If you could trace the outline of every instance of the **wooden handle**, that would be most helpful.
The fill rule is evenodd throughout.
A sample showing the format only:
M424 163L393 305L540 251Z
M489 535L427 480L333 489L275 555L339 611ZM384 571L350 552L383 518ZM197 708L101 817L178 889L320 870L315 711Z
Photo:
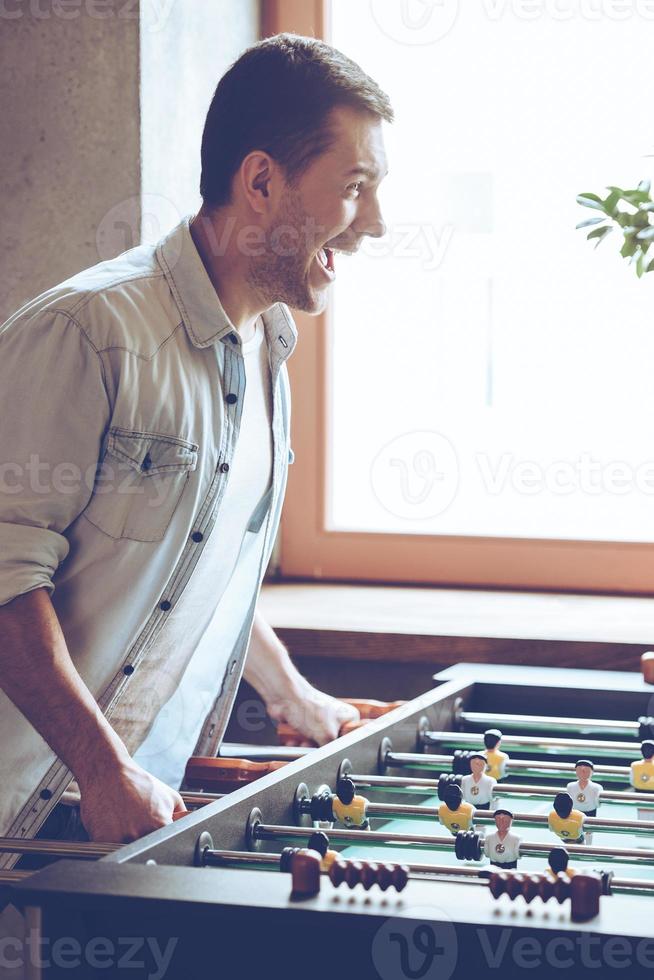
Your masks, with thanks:
M654 685L654 651L650 651L642 654L641 659L641 666L643 678L646 683Z
M287 764L283 761L254 762L242 759L229 759L206 757L191 757L188 762L185 773L185 783L191 789L203 789L210 792L217 792L228 793L273 772Z
M370 699L361 699L341 698L341 700L355 707L359 711L360 719L355 721L350 721L343 724L339 732L341 736L357 729L369 722L383 716L389 712L405 704L405 701L386 702ZM306 741L302 735L290 725L285 723L280 723L277 728L277 735L282 745L292 745L301 744Z

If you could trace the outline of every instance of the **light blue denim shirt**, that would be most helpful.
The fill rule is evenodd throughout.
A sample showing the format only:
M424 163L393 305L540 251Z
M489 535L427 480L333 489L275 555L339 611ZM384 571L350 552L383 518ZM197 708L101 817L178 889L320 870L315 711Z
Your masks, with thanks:
M88 269L45 292L17 312L0 329L0 605L39 586L49 588L74 663L108 719L188 583L210 533L220 534L221 504L238 435L245 381L239 338L220 303L191 236L188 216L155 246L138 247ZM290 452L290 394L285 363L298 338L289 308L278 303L263 314L270 359L273 400L273 476L271 490L253 516L250 528L263 536L259 571L253 589L240 594L230 608L237 637L216 702L206 719L195 751L214 755L223 734L244 664L258 595L278 527ZM71 780L71 773L8 698L0 691L0 834L32 837ZM226 392L239 396L226 403Z

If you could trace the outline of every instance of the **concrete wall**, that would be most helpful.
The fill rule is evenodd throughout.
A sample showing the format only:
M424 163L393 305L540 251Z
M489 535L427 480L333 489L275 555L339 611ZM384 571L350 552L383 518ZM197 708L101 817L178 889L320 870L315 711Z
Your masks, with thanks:
M154 4L145 0L142 4L141 56L142 126L142 240L149 241L164 234L181 216L199 208L200 154L201 135L208 106L219 78L243 50L258 39L259 23L259 0L175 0L164 15L156 11L162 9L162 0Z
M138 13L119 18L118 4L105 19L92 6L66 9L45 2L40 4L4 3L0 17L0 98L3 108L0 119L0 322L31 297L99 259L95 237L101 220L117 200L140 193L139 33Z
M25 0L0 2L0 252L0 323L27 300L74 273L142 241L156 239L198 203L200 137L206 109L218 79L239 52L259 37L259 0L141 0Z

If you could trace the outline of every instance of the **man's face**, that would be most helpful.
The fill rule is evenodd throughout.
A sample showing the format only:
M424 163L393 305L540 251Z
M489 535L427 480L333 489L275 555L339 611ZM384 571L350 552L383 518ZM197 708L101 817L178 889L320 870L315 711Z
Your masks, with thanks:
M485 772L486 766L486 759L481 759L475 758L470 760L470 765L473 775L479 777Z
M583 781L590 781L592 773L592 769L587 766L582 765L576 767L576 773L578 780Z
M317 315L326 307L328 289L336 276L337 257L333 251L355 252L365 236L381 237L385 232L377 197L377 189L387 170L380 118L345 107L339 107L332 112L329 120L335 139L330 149L313 160L294 186L286 184L278 208L266 230L267 248L264 255L251 257L249 279L268 303L283 302L294 309Z
M512 818L506 814L497 814L495 817L495 822L497 830L503 833L507 832L511 829Z

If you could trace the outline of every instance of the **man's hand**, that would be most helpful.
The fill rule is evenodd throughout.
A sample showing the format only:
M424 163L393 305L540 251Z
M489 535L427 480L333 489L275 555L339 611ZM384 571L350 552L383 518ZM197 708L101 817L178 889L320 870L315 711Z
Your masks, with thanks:
M95 775L93 779L79 780L81 798L80 815L84 826L91 840L101 842L127 843L170 823L187 811L180 794L148 773L130 759L115 767Z
M341 727L347 722L359 720L359 713L356 708L316 689L301 677L294 690L284 699L272 700L265 705L272 721L289 723L301 736L300 740L288 740L287 744L304 745L322 745L338 737Z

